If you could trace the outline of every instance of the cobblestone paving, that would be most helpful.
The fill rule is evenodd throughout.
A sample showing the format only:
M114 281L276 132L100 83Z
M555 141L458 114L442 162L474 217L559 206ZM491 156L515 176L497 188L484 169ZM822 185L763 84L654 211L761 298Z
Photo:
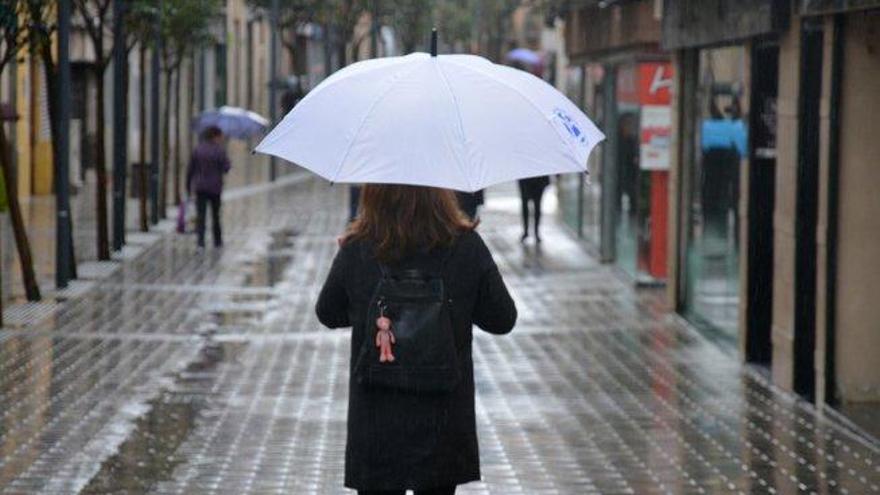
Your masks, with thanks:
M128 263L105 284L88 291L39 328L0 333L0 493L322 494L345 493L342 483L347 384L348 332L323 330L313 316L314 297L335 251L335 237L343 227L345 191L311 181L239 197L226 205L227 248L197 255L191 238L169 237ZM483 481L460 488L464 494L708 493L880 493L880 451L876 442L856 437L842 425L816 414L808 405L770 387L761 374L739 365L733 351L718 348L662 309L657 292L635 292L607 267L598 264L552 221L547 222L543 247L519 244L516 205L505 191L491 191L489 208L481 228L517 301L521 318L511 336L475 335L474 356Z

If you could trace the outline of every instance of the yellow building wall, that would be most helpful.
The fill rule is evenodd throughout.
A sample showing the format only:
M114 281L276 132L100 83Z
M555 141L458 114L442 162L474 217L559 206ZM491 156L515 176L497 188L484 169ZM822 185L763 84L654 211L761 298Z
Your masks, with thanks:
M53 160L52 156L50 124L48 112L48 97L42 65L38 59L33 59L24 51L23 57L17 65L16 108L19 118L16 124L16 133L15 150L18 167L18 189L19 197L27 197L33 194L38 195L52 194L53 174Z
M17 182L19 198L28 197L31 193L31 167L30 115L30 64L20 62L17 66L16 77L16 93L15 97L16 111L19 117L15 124L16 128L15 134L16 138L14 149L18 166Z
M33 78L32 116L31 123L33 127L32 158L31 165L33 172L32 192L37 195L53 194L53 177L54 171L51 141L51 129L48 109L49 97L41 61L36 61L32 66Z

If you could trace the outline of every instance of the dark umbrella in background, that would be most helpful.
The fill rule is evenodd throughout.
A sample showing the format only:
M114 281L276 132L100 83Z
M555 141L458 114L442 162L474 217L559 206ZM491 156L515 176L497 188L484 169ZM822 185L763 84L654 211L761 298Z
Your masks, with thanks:
M209 127L218 127L226 137L245 140L263 135L268 130L269 120L254 112L242 108L227 106L214 110L208 110L200 114L193 122L193 129L200 134Z
M544 67L544 60L541 54L526 48L517 48L512 50L505 55L505 62L509 64L519 65L524 67L530 72L539 76L543 71Z

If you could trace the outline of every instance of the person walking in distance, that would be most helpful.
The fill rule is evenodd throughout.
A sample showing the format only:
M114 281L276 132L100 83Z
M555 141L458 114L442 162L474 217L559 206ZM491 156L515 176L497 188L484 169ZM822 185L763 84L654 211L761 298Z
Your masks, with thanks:
M197 224L198 248L205 248L206 215L209 206L211 210L214 247L222 247L221 206L221 200L224 176L231 168L230 161L223 146L223 133L218 127L212 126L205 129L202 135L202 139L193 152L189 164L186 181L186 187L189 192L196 195Z
M359 495L403 495L407 489L418 495L453 495L457 485L480 479L475 413L472 350L472 324L494 335L511 332L517 317L516 307L485 243L459 208L455 194L450 190L404 185L365 185L361 190L360 213L343 237L315 307L319 321L329 328L352 327L345 477L345 486L358 490Z
M550 181L549 176L540 176L531 178L521 179L518 182L521 196L522 208L523 233L521 239L524 242L529 236L529 204L531 201L534 217L534 229L536 242L540 243L541 241L539 230L541 215L541 204L544 190L549 185Z

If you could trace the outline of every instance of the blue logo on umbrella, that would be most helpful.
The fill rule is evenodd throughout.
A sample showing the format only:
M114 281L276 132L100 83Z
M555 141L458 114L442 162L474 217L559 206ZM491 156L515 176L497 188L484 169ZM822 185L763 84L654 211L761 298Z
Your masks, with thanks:
M559 108L555 108L554 111L554 116L566 130L572 139L573 139L582 145L586 145L587 141L586 136L573 120L566 112Z

